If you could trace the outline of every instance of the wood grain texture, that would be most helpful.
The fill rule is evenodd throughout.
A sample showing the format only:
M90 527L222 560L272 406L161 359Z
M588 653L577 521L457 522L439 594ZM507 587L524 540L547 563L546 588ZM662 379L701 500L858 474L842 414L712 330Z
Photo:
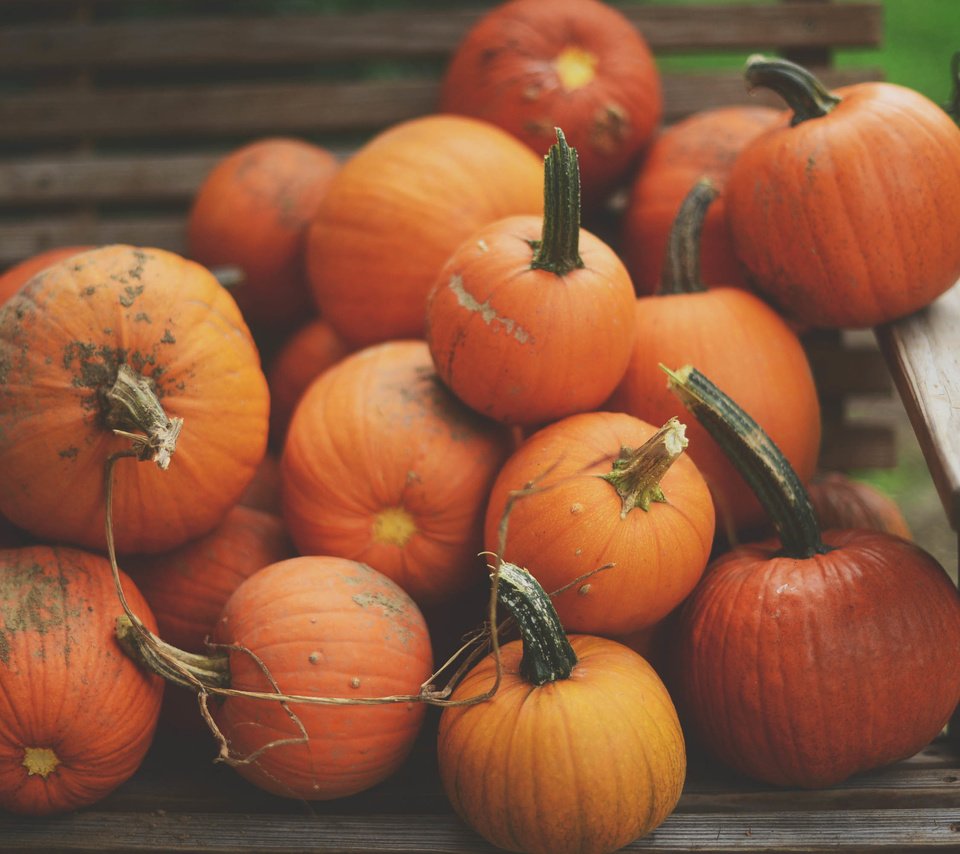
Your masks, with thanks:
M876 334L911 422L952 527L960 532L960 282L931 305L911 316L878 328Z

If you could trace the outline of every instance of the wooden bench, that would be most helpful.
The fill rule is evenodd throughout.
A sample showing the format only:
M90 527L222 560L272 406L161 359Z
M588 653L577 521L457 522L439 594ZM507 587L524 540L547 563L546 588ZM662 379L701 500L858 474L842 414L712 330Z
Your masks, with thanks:
M387 124L435 110L440 71L459 38L493 0L405 0L391 12L372 0L317 4L247 0L239 10L213 0L3 0L0 44L0 268L51 246L127 242L184 250L184 216L199 182L223 152L263 135L299 135L344 154ZM309 806L264 795L212 761L212 749L161 736L137 775L105 801L72 815L38 820L0 815L0 851L46 850L83 851L493 851L454 817L439 787L429 727L406 767L387 783L354 798ZM731 775L693 756L688 783L676 813L656 832L627 850L674 851L897 851L960 847L960 752L942 738L908 761L817 793L775 789ZM843 469L894 464L894 428L847 419L851 397L892 394L892 372L954 529L960 527L960 292L956 289L921 314L878 331L881 350L862 335L819 334L806 339L824 406L823 468ZM881 2L785 1L763 5L662 6L621 3L663 63L667 122L713 105L751 102L737 70L673 71L676 55L726 52L741 58L756 50L774 50L816 68L830 86L880 76L876 70L842 71L831 67L834 48L877 46L883 31Z

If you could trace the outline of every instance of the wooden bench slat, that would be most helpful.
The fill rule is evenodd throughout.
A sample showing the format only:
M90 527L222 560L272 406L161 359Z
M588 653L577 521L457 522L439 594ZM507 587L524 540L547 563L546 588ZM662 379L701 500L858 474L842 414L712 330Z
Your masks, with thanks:
M229 134L251 134L367 132L436 110L439 82L426 79L405 79L385 81L328 83L260 84L141 89L39 92L0 99L0 141L46 140L61 143L67 138L104 139L206 137ZM667 122L709 107L736 103L780 104L772 93L747 94L739 71L712 74L670 74L663 77ZM828 87L879 77L878 71L869 69L829 70L822 75Z
M824 420L819 465L822 470L846 472L858 469L875 468L890 468L896 465L896 432L894 427L886 424Z
M202 66L275 63L280 64L341 62L362 59L407 59L440 58L449 55L482 11L438 9L428 15L411 15L389 12L346 15L302 15L286 17L242 17L163 19L92 24L40 24L16 26L0 30L0 70L30 70L85 66L91 69ZM747 15L744 6L629 7L624 11L656 51L690 49L805 48L823 46L876 46L882 35L882 9L879 3L835 4L751 6Z
M876 334L913 427L950 523L954 529L960 531L960 282L930 306L909 317L877 329Z

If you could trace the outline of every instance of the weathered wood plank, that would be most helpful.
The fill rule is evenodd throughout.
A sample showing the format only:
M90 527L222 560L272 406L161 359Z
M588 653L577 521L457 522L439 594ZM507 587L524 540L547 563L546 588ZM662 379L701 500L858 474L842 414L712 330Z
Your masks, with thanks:
M847 397L851 394L888 395L893 391L894 386L884 358L877 348L853 347L840 341L816 340L804 341L821 401L830 401Z
M876 334L913 427L952 527L960 532L960 282L930 306L909 317L877 329Z
M56 69L80 65L91 69L196 66L341 62L362 59L407 59L442 58L450 54L468 29L481 15L483 10L437 10L427 15L382 12L378 13L276 17L203 17L113 22L91 25L52 23L13 26L0 30L0 71ZM748 6L741 4L670 7L648 6L625 7L625 12L656 51L709 49L804 48L823 46L875 46L881 42L883 9L879 3L833 3L800 8L788 5Z
M176 88L37 92L0 98L0 141L57 141L77 137L95 138L161 139L248 134L370 132L402 120L431 113L437 106L439 82L428 79L404 79L387 81L206 86L181 86ZM779 104L771 93L748 94L738 71L712 74L673 74L664 76L665 120L669 122L706 107L742 103ZM874 69L848 69L822 72L827 86L835 86L880 76Z

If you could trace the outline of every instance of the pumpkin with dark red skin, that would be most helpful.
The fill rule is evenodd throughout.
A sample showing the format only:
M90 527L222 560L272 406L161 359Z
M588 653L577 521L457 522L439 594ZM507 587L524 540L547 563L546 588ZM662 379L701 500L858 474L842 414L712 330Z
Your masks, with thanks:
M728 221L738 256L748 268L757 289L793 319L811 326L855 328L874 326L906 315L932 302L960 278L960 231L952 225L960 220L960 130L939 106L915 91L890 83L860 83L828 92L806 70L785 61L751 57L745 72L750 85L774 88L792 108L776 126L758 137L742 151L730 174L726 192Z
M511 446L507 430L467 409L438 379L425 341L394 341L370 347L350 355L323 373L305 392L291 421L281 462L284 519L299 553L337 555L366 563L401 585L421 605L435 605L469 588L476 577L477 554L481 548L483 513L493 480Z
M122 613L108 561L103 557L72 548L37 546L0 551L0 807L8 811L37 815L74 810L97 802L134 774L151 743L163 693L163 680L142 670L126 657L114 638L115 619ZM130 605L150 629L156 627L148 606L130 579L121 573L121 585Z
M900 508L894 499L869 483L852 478L840 472L830 472L815 476L806 486L820 526L825 529L837 529L858 528L880 531L911 539L909 526Z
M457 245L486 223L515 214L540 214L543 203L541 160L523 144L492 124L463 116L431 115L394 125L370 140L345 163L326 192L307 235L307 263L310 282L320 313L352 348L394 339L423 337L426 298L438 271Z
M765 501L779 537L763 543L739 547L716 559L681 611L674 649L675 689L683 718L710 751L738 771L772 784L818 788L837 784L848 777L913 755L938 734L960 701L960 595L946 572L928 553L899 537L870 530L821 530L797 476L759 427L699 372L687 368L672 377L683 402L716 433Z
M652 54L640 31L618 10L597 0L514 0L491 9L472 27L455 51L444 76L440 99L440 111L474 116L500 126L544 156L554 142L554 128L562 128L581 159L585 208L594 208L625 175L658 124L663 109L660 79Z
M68 246L49 249L28 258L7 269L0 277L0 306L18 291L22 285L36 274L58 262L90 249L90 246Z
M131 437L152 429L152 439L140 449L158 465L124 461L115 470L114 526L117 548L125 553L169 550L212 529L239 498L265 453L269 396L254 342L232 298L204 267L163 250L111 245L77 255L34 276L0 311L0 513L38 537L104 549L104 465L110 455L131 449ZM160 407L155 421L146 424L146 402ZM136 396L137 417L120 402Z
M719 194L706 215L701 238L699 259L704 286L749 287L745 269L736 255L726 220L724 190L728 174L743 147L775 122L781 111L761 106L727 106L698 112L660 132L646 154L632 185L626 209L623 214L620 242L623 257L638 294L653 294L660 285L669 234L685 196L701 177L708 177Z
M209 267L237 267L241 280L230 288L249 325L255 329L288 330L312 312L312 301L304 267L304 243L308 225L340 164L332 153L321 147L298 139L266 138L244 145L219 161L199 186L187 222L187 254Z

